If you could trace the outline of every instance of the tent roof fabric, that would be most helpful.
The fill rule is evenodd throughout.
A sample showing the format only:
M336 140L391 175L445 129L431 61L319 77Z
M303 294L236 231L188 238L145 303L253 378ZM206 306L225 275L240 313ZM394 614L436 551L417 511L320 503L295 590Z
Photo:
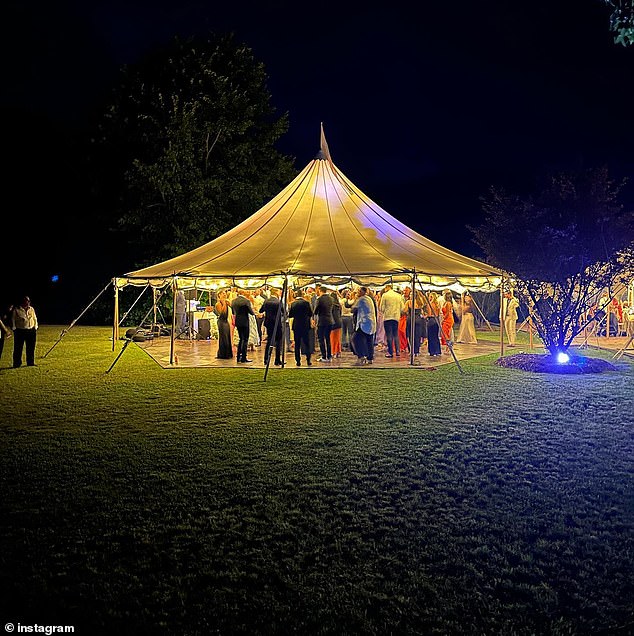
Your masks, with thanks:
M442 247L414 231L386 212L345 177L332 161L322 132L322 151L273 199L244 221L215 240L177 257L127 274L127 279L163 279L176 276L201 278L216 277L262 279L283 275L299 277L347 277L362 282L378 275L393 275L414 271L440 284L459 281L467 285L477 279L501 276L495 268Z

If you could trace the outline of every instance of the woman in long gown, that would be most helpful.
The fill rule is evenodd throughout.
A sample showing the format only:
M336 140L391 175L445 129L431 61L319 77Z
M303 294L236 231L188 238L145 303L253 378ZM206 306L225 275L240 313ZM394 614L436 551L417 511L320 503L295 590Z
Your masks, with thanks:
M429 355L433 357L441 355L441 345L439 337L439 328L438 317L440 309L436 292L429 292L428 297L428 303L429 315L427 319L427 328L428 350Z
M398 323L398 335L399 341L400 351L409 353L409 342L407 328L407 317L406 313L401 313ZM404 303L406 302L404 298Z
M249 293L247 297L251 303L254 314L249 314L249 328L248 347L250 351L254 351L254 347L261 345L260 339L255 312L256 312L254 299L253 294Z
M462 316L457 342L469 344L477 344L477 340L475 328L474 305L473 300L468 291L464 294Z
M445 353L449 353L449 347L450 343L453 344L453 327L454 323L453 310L453 297L450 290L446 290L443 294L444 302L441 309L442 315L441 330L441 341L444 346L445 344Z
M377 324L375 336L375 345L379 350L383 349L386 343L385 337L384 320L383 313L378 309L380 306L380 299L381 295L377 294L376 298L377 304L377 309L376 324Z
M218 299L214 308L214 312L218 318L217 322L218 328L218 346L217 359L233 359L233 351L231 339L231 334L230 319L231 309L227 301L227 291L220 291L218 295Z
M406 303L405 308L407 315L407 333L408 339L411 335L411 312L412 295L413 295L415 299L414 304L414 342L412 348L415 356L419 356L421 344L424 336L425 319L423 316L423 310L424 300L421 292L417 291L411 295Z

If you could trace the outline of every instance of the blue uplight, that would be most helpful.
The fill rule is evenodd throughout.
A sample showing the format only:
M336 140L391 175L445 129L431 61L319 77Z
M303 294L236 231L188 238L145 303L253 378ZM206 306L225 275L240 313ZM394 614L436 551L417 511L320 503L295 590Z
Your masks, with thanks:
M58 282L59 278L59 275L56 274L51 277L51 282L55 283Z
M569 363L570 357L567 353L563 352L559 352L557 355L557 359L558 363L563 364Z

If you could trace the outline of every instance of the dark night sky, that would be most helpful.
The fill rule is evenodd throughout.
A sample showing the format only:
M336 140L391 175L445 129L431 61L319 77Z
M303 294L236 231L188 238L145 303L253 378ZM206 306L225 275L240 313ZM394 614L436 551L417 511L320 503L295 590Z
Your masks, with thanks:
M11 218L40 213L46 218L31 235L18 236L15 219L5 240L12 261L29 252L25 271L35 290L55 272L71 277L68 254L80 250L75 241L90 242L90 211L75 212L70 204L76 171L64 147L70 131L81 125L101 95L111 87L117 68L176 35L233 31L266 67L274 106L290 114L290 130L278 147L295 158L298 170L311 160L318 149L319 123L323 120L334 163L360 188L386 210L432 240L469 255L479 255L464 224L480 220L480 196L493 184L515 189L530 189L536 176L547 168L607 164L616 176L634 174L634 48L615 44L609 28L609 8L600 0L466 1L419 3L417 11L406 10L398 3L374 3L204 2L200 0L105 0L20 3L11 0L7 10L2 100L5 147L11 166L5 175L5 200L13 199ZM100 289L100 281L84 277L89 290L79 293L79 306ZM130 263L113 263L112 267L127 269Z

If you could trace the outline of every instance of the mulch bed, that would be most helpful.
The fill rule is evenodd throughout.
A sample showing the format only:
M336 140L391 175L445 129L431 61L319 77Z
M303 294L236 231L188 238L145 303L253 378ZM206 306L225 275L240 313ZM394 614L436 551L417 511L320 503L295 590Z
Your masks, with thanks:
M617 367L607 361L597 358L592 358L580 356L570 355L570 360L566 363L559 363L556 358L548 354L540 354L521 353L508 356L496 360L496 364L501 367L510 368L539 373L578 374L601 373L611 371L617 371Z

